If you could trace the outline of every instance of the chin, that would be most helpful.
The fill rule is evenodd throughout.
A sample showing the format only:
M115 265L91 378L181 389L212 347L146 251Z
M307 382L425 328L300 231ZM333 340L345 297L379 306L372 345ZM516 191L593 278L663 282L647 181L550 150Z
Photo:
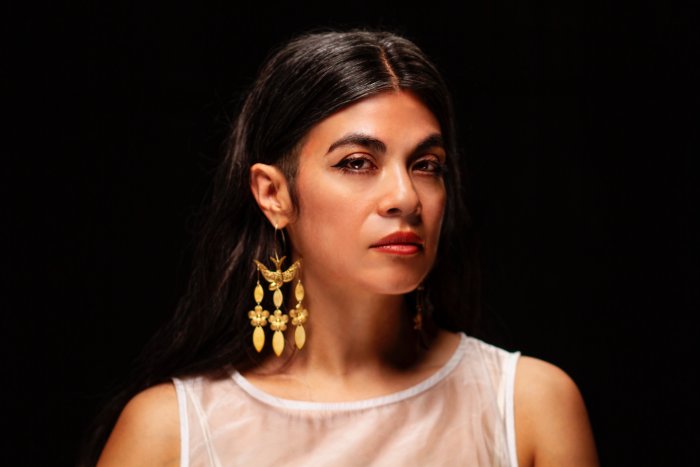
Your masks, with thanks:
M375 275L367 276L371 282L366 284L366 290L371 290L382 295L401 295L409 293L415 290L420 284L427 274L415 275L417 274L405 275L392 275L384 274L379 277Z

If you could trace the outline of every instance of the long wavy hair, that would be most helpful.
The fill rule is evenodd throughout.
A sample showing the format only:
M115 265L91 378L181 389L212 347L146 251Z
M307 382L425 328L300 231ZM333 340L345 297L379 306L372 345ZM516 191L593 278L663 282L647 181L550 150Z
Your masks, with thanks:
M268 257L275 241L273 230L256 203L250 189L250 167L258 162L277 166L286 175L295 201L294 186L300 144L311 128L330 115L364 98L392 90L410 90L432 111L440 125L447 155L445 172L446 206L437 260L425 283L432 311L430 318L435 326L454 331L471 332L478 308L478 271L473 260L473 243L469 237L469 220L463 198L451 97L438 69L414 43L393 33L361 30L309 33L293 39L271 54L248 92L232 128L225 155L218 166L194 257L194 265L188 287L171 321L154 336L138 360L134 376L105 408L90 432L91 439L86 442L80 465L94 464L119 413L127 401L139 391L172 378L201 374L213 374L232 367L242 370L253 367L266 356L251 349L252 330L248 318L256 276L252 260ZM405 297L410 302L416 300L412 293Z

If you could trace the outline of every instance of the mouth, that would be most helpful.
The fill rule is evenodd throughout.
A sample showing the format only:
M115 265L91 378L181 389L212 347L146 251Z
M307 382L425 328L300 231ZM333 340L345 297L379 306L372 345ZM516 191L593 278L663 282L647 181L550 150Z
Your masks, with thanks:
M412 255L424 250L424 242L422 238L413 232L407 231L398 231L384 237L370 246L371 249L381 252L400 255Z

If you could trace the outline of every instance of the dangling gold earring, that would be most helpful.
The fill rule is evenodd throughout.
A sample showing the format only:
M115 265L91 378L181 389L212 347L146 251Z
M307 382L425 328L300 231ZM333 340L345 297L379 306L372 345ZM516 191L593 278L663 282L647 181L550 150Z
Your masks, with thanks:
M416 290L416 297L415 301L416 305L416 313L413 320L414 322L414 330L421 331L423 327L423 314L425 310L425 290L423 284L421 283Z
M429 349L430 335L432 327L432 323L430 317L432 311L432 307L429 302L426 290L422 282L417 288L415 294L415 300L416 312L413 319L414 327L417 334L419 345L424 349Z
M253 343L255 348L259 353L262 349L265 341L265 334L263 328L266 324L270 313L262 308L261 304L264 294L263 289L258 279L254 292L254 297L256 304L254 310L249 311L248 316L251 321L251 325L255 327L253 334Z
M269 258L275 265L275 271L269 270L265 265L258 261L254 260L258 270L269 283L269 290L273 292L273 302L275 306L275 310L267 319L273 332L272 346L274 351L277 356L281 355L284 349L285 342L283 332L286 330L289 317L280 310L284 300L281 288L283 284L293 280L300 265L300 260L296 261L286 271L282 271L281 267L286 257L279 258L278 256L275 241L274 256ZM275 224L275 238L278 231L277 224ZM251 317L251 324L255 325Z
M308 310L303 307L302 303L304 296L304 289L300 278L298 280L295 289L295 297L298 303L296 305L295 309L289 313L292 318L292 324L296 327L295 332L295 343L298 349L301 350L305 343L306 336L303 324L306 323L308 316Z

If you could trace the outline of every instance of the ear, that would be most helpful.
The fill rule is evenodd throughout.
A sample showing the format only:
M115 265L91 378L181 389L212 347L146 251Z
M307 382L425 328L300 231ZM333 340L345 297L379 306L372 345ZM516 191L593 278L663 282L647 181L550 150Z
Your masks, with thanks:
M250 185L252 193L258 205L272 225L276 225L280 229L285 227L290 221L294 209L286 179L282 172L276 167L271 165L256 163L250 168Z

